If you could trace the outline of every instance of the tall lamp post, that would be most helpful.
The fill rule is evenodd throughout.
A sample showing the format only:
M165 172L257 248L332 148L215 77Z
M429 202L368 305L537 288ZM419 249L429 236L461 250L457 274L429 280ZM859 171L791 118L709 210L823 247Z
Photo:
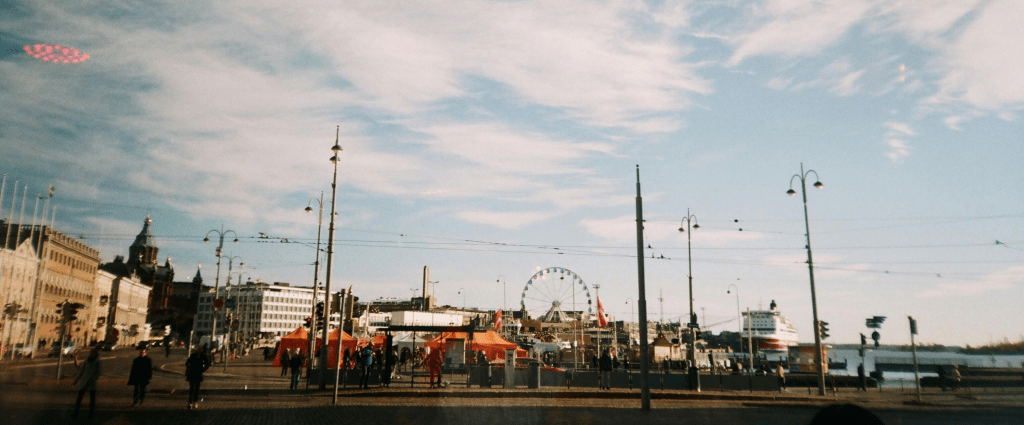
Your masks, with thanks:
M237 234L232 230L223 231L223 224L221 230L210 230L204 238L202 242L207 243L210 241L209 236L212 233L216 233L220 239L214 255L217 257L217 270L215 278L215 286L212 299L211 304L218 298L219 288L219 275L223 246L225 237L229 232L235 236L233 242L238 244ZM216 339L217 321L217 308L213 305L211 305L211 324L210 339L211 343L215 343Z
M504 334L505 325L506 321L504 315L505 317L505 310L507 306L507 300L506 296L507 296L506 288L503 275L499 275L498 280L497 278L496 283L500 282L503 286L503 295L502 318L502 325L500 330L499 328L500 333Z
M799 174L791 176L790 188L786 193L790 196L795 196L797 192L792 188L794 179L799 178L801 185L805 220L807 259L810 281L810 287L812 302L813 325L815 340L815 357L818 368L818 392L821 397L825 395L825 383L821 336L819 331L819 319L817 310L811 246L809 231L809 220L807 207L806 180L811 173L815 174L816 180L812 187L820 190L823 186L817 173L813 170L804 171L803 163Z
M633 299L628 297L625 303L630 305L631 311L629 318L630 318L630 321L633 321L634 314ZM632 338L631 331L624 325L627 335L628 345L631 351L633 345L632 344Z
M229 308L226 301L228 300L231 288L231 279L233 264L233 260L236 259L242 260L237 256L224 256L223 258L229 259L229 272L225 287L225 331L226 349L221 349L221 357L223 364L223 371L226 372L227 368L227 364L229 357L227 354L228 349L232 349L233 343L231 336L230 326L231 324L228 319L230 316L228 312ZM240 266L244 266L244 263L240 261ZM233 308L231 313L234 313Z
M339 156L342 149L338 143L340 131L340 125L336 129L336 142L331 148L333 154L330 160L333 164L333 175L331 187L332 191L331 203L332 203L329 226L327 257L325 288L325 294L330 294L330 287L332 274L333 254L333 249L335 226L336 203L337 189L337 165L339 161ZM328 350L328 325L322 331L322 352L326 353ZM330 318L331 310L330 302L325 303L324 313L326 317ZM334 383L336 390L340 377L340 364L338 364ZM321 366L322 376L326 376L327 366L327 362L322 362ZM341 327L339 327L338 350L342 349ZM337 390L335 392L332 403L337 405ZM321 389L325 388L326 381L322 378L321 383ZM341 320L342 326L345 320L342 316Z
M318 300L318 296L320 257L319 258L322 223L323 203L323 192L321 192L320 198L311 198L304 210L308 213L312 211L311 205L313 201L317 201L319 206L318 215L318 227L316 251L314 266L314 274L313 291L311 305L311 311L315 313ZM314 319L309 332L308 352L310 360L307 364L307 389L313 367L315 350L316 320ZM327 352L321 351L322 359L318 359L319 362L326 364ZM325 292L325 310L328 309L326 305L330 303L329 294ZM329 316L325 316L323 322L326 329L328 326ZM320 382L322 386L325 380L325 376L321 376Z
M729 288L735 288L736 294L737 311L738 331L737 335L739 340L739 347L742 352L742 317L740 307L738 286L734 284L730 284L727 288L727 295L731 293L731 290Z
M229 283L232 275L237 276L236 290L230 293L230 298L235 300L235 307L232 311L232 321L227 323L228 327L232 329L242 329L241 324L243 315L242 314L243 310L241 300L241 286L244 281L242 277L244 275L248 275L248 272L234 272L233 274L229 271L228 281ZM230 340L244 339L244 331L239 339L239 331L231 330L233 331L228 331L232 337ZM237 328L233 323L238 323ZM234 293L238 291L238 295Z
M687 208L687 215L681 220L681 224L678 231L687 234L688 272L689 298L689 321L688 325L689 341L688 360L690 364L689 373L691 380L691 388L699 392L701 389L699 379L699 372L696 365L695 344L695 330L697 323L693 305L693 289L692 268L691 245L691 237L692 231L687 233L686 228L698 229L701 227L696 222L696 217L690 213ZM691 219L693 222L691 226Z

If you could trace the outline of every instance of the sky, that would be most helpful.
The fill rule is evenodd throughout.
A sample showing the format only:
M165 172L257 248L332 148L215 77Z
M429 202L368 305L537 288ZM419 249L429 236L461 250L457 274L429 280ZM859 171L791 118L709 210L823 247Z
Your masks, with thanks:
M311 286L318 232L317 201L323 193L322 251L327 247L335 137L343 149L337 167L336 227L331 289L351 286L361 300L418 295L425 265L440 303L492 309L520 305L527 282L543 268L569 269L618 320L636 320L638 289L636 214L637 169L642 187L646 302L649 319L675 321L689 313L688 267L692 267L694 305L699 321L716 332L737 329L737 310L767 308L772 299L799 330L801 342L814 341L800 173L806 169L807 204L818 314L830 325L831 343L857 343L867 317L888 316L881 330L883 344L910 343L907 315L918 319L918 343L973 345L1024 338L1019 316L1024 295L1024 30L1024 4L1017 1L497 1L218 1L199 8L172 1L0 1L0 169L7 177L0 216L9 217L14 181L19 181L15 222L27 184L27 216L53 183L56 228L99 249L103 262L125 254L148 214L162 261L170 256L178 280L190 280L200 264L206 283L215 280L218 231L226 232L225 255L236 256L232 277ZM46 63L23 50L39 44L68 46L90 56L79 63ZM679 233L688 212L700 229Z

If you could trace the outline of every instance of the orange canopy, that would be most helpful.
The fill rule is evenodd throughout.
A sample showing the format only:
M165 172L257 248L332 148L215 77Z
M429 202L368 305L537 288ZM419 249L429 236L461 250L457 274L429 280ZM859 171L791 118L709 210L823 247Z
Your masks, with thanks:
M342 346L345 348L354 349L357 345L357 340L347 333L338 329L328 334L328 368L334 368L337 362L338 350L338 339L339 333L341 334Z
M309 337L308 332L302 327L300 327L291 333L281 338L273 363L273 366L282 368L281 359L282 354L287 350L295 349L303 353L304 356L308 359L308 353Z
M485 332L474 332L473 335L472 343L467 346L467 350L480 351L484 351L489 360L504 359L506 349L516 349L516 357L526 357L527 351L519 348L515 343L506 340L497 333L492 330L488 330ZM465 332L444 332L438 337L424 343L424 345L433 349L443 348L444 344L447 339L463 339L469 342L469 335Z

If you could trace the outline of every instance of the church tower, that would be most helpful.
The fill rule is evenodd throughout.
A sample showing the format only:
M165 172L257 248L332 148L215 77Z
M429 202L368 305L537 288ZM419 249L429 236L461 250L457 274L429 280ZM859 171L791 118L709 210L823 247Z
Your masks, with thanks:
M158 248L155 243L155 239L150 229L152 221L149 215L147 214L142 231L136 236L135 240L129 249L128 265L132 268L140 266L155 266L157 263Z

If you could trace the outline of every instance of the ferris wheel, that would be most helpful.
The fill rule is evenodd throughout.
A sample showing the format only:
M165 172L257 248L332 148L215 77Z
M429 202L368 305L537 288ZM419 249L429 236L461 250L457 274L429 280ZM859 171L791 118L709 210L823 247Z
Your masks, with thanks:
M572 315L565 312L581 311L584 321L588 320L593 311L591 297L586 283L576 273L564 268L552 267L543 269L535 273L526 284L523 290L521 298L521 309L528 313L529 317L546 322L569 322L577 319Z

